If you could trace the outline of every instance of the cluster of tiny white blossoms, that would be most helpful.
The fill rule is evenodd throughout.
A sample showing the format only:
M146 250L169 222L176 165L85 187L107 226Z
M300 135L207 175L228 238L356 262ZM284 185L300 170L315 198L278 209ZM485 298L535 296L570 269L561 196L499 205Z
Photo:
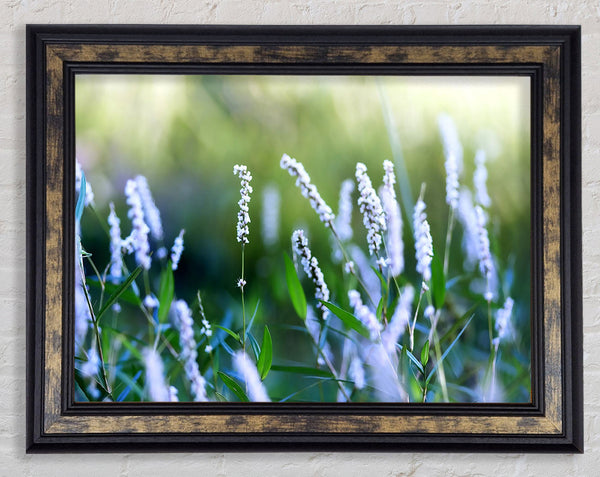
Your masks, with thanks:
M481 272L486 279L487 285L487 289L484 296L487 301L491 301L493 296L493 295L490 289L490 283L494 269L493 261L490 251L490 243L487 229L486 228L486 216L481 206L475 206L476 219L477 217L478 236L479 240L478 245L479 267Z
M142 203L136 181L132 180L128 180L125 187L126 202L129 206L128 216L132 222L132 230L130 236L123 241L123 245L129 252L135 251L136 262L146 270L150 269L151 263L151 259L149 254L150 250L148 239L149 228L145 221Z
M250 223L249 208L249 203L251 199L250 195L253 190L252 186L248 183L252 180L252 176L245 165L235 165L232 172L239 177L241 185L240 192L241 197L238 203L240 209L238 213L237 232L237 241L243 244L248 244L249 229L248 224Z
M183 235L185 231L182 229L177 237L175 238L173 246L171 250L171 254L172 270L177 270L178 266L184 247Z
M194 338L192 313L187 304L184 300L177 300L174 304L175 311L174 318L174 323L179 331L179 338L181 349L180 357L184 364L184 370L191 384L191 391L195 402L207 401L205 386L205 380L200 373L197 360L196 342Z
M123 264L122 255L122 242L120 226L120 220L115 211L114 205L111 201L109 205L110 211L108 218L108 223L110 227L110 250L111 256L110 271L111 281L117 284L122 276L122 268Z
M402 219L400 209L396 197L394 186L396 182L393 163L386 159L383 164L384 171L383 182L384 184L380 191L381 198L387 221L388 238L387 243L387 247L391 276L398 276L404 270L404 246L402 236Z
M352 221L352 213L353 209L352 200L352 193L354 190L354 183L351 179L347 179L342 182L340 190L338 209L338 214L335 223L335 228L339 239L343 242L350 240L353 236L353 231L351 223Z
M242 376L247 388L248 398L253 402L270 402L267 392L261 380L255 365L244 351L240 350L233 354L233 363L235 370Z
M85 193L84 204L85 206L94 205L94 194L91 185L86 181ZM76 161L76 178L75 189L77 194L79 194L81 186L82 179L83 173L82 167L78 161Z
M296 186L300 188L302 195L309 200L311 207L315 210L326 227L330 227L335 217L331 209L325 202L320 195L315 185L312 184L310 177L300 162L283 153L280 163L280 168L287 170L292 177L296 177Z
M161 240L163 237L163 229L159 211L152 196L146 177L138 175L135 179L142 205L146 222L150 230L152 237L157 240Z
M363 304L360 294L357 290L352 289L348 291L348 295L350 306L352 306L355 315L364 325L370 333L370 339L375 342L381 334L382 326L377 319L376 315L371 311L369 307Z
M445 158L446 180L446 203L453 209L457 209L459 196L458 192L459 184L458 178L462 161L462 147L460 143L454 122L448 115L441 115L437 118L443 145Z
M149 396L149 401L164 402L169 402L172 398L172 394L165 380L163 363L158 353L153 349L145 348L142 353L146 370L145 377L146 388Z
M511 297L507 297L504 304L503 308L499 309L496 313L496 317L495 328L498 334L498 335L493 341L495 345L498 345L501 340L509 333L510 327L510 320L514 303L513 299Z
M396 344L401 336L410 320L414 295L414 290L412 286L408 285L403 288L402 293L401 293L393 315L389 323L386 327L382 334L382 343L387 353L391 355L395 353L396 349Z
M413 217L413 222L415 241L415 256L417 261L416 270L422 275L423 281L423 287L427 287L425 283L431 279L431 263L433 255L433 246L430 228L425 211L426 205L420 197L415 205Z
M262 200L261 230L263 242L266 247L270 247L276 245L279 240L280 212L281 196L278 188L273 184L269 184L263 189Z
M210 324L205 315L201 297L199 291L197 297L198 299L198 303L200 314L202 318L202 327L200 333L206 337L208 341L213 333L212 328ZM210 343L206 345L205 350L206 353L210 353L213 349Z
M315 286L315 296L317 300L329 301L330 294L322 272L318 264L317 258L313 256L311 251L308 246L308 241L304 234L304 230L295 230L292 235L292 245L295 254L300 257L303 268L306 274L312 281ZM316 306L321 311L323 320L326 320L329 313L328 309L319 301Z
M359 196L358 203L360 211L363 215L363 221L364 225L367 230L367 239L370 255L378 254L382 243L382 234L386 229L386 225L385 216L380 199L372 186L371 180L367 174L367 169L365 165L359 162L356 166L356 178L358 186Z
M476 202L483 207L489 207L491 204L491 200L488 194L486 182L488 175L486 165L485 167L486 156L484 150L477 150L475 157L475 161L476 167L473 178Z

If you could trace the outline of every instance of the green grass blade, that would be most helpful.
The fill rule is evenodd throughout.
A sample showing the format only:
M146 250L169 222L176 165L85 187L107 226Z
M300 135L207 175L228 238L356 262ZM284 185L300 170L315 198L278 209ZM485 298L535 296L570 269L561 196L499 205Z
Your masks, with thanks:
M287 254L284 253L285 269L285 273L288 291L294 308L299 317L306 320L307 308L306 298L299 279L292 261Z
M143 267L139 266L131 273L128 277L117 289L112 295L110 295L106 302L100 310L96 315L97 322L113 303L114 304L119 297L134 281L141 272Z
M474 315L471 316L465 325L454 340L441 356L439 361L435 365L431 372L429 374L426 380L426 383L429 383L434 374L437 370L439 365L441 364L453 347L457 342L470 323Z
M432 277L431 280L433 300L435 308L439 310L443 307L445 298L446 290L445 275L444 277L443 265L437 254L433 255L431 266Z
M257 363L257 368L262 380L264 380L268 374L271 368L272 362L272 340L271 335L267 326L265 326L264 331L261 351Z
M240 385L232 378L226 374L220 371L216 372L228 389L229 389L243 402L248 402L250 401L246 394Z
M159 302L158 317L159 323L165 323L174 295L174 278L171 261L169 261L165 269L162 271L161 276L159 292Z
M219 329L220 329L228 334L241 344L242 342L240 337L239 334L233 331L228 328L218 325L214 324L213 326Z
M85 175L82 170L81 175L81 179L79 196L77 202L75 212L76 220L78 223L81 219L84 207L85 202L86 190L86 182Z
M311 377L334 378L330 371L315 368L300 366L292 366L276 365L272 365L271 368L272 371L282 372L286 372L303 375Z

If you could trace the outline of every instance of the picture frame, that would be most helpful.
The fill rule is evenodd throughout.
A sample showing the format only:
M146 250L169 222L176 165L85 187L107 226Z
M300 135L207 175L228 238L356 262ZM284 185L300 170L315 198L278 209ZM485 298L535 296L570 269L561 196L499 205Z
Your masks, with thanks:
M280 451L301 450L406 451L583 452L581 232L580 33L579 26L332 26L312 27L286 26L27 25L27 452L236 451ZM74 85L77 74L158 74L345 74L493 76L510 75L531 78L531 331L531 402L523 404L397 403L355 404L317 403L86 403L74 401L73 339L75 168Z

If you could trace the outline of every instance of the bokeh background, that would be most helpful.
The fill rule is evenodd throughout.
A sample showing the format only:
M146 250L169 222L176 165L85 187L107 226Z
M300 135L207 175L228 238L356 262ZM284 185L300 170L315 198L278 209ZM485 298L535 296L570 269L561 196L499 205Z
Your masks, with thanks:
M109 261L108 238L100 220L106 221L109 201L113 201L122 220L123 236L129 232L123 190L127 179L142 174L146 176L163 220L166 247L184 227L185 250L176 277L176 295L192 303L199 289L210 321L234 327L239 319L239 291L234 285L240 273L240 247L234 238L240 181L232 174L233 164L246 164L253 174L252 187L250 243L246 248L247 302L252 310L260 299L256 325L268 324L273 335L275 363L302 363L313 353L307 338L294 328L300 325L289 301L283 275L282 252L291 253L290 235L299 226L307 231L312 251L318 257L334 301L347 305L341 268L332 262L329 235L287 173L278 166L284 152L302 162L326 202L337 212L338 190L343 179L353 178L356 161L365 162L376 188L381 183L383 159L391 159L404 166L409 174L399 177L405 226L406 281L418 284L410 232L411 208L424 181L427 185L425 199L435 247L443 250L448 217L445 195L444 155L436 118L443 112L454 119L464 150L461 184L472 187L475 150L482 149L487 153L488 189L491 199L489 231L492 249L502 273L501 282L502 294L515 298L511 343L500 359L499 372L508 385L503 394L506 401L529 401L529 351L530 258L529 85L525 77L390 77L78 75L76 81L76 154L94 191L97 215L86 213L82 220L82 242L102 267ZM465 346L458 346L448 359L453 372L460 376L469 360L484 361L488 325L482 314L464 334ZM266 188L280 193L279 225L276 240L265 240L262 234ZM461 230L458 226L453 239L449 279L462 274ZM273 372L275 398L283 398L287 384L298 377ZM366 251L365 231L355 205L354 218L354 242ZM458 292L467 297L474 292L466 282ZM137 322L124 320L119 325L134 331ZM303 399L317 399L309 393Z

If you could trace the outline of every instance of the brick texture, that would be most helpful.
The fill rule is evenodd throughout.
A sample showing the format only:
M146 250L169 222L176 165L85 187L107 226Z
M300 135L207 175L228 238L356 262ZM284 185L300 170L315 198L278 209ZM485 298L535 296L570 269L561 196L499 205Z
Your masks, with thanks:
M394 476L422 475L432 476L557 475L597 475L600 462L600 354L597 350L600 334L600 220L600 59L600 3L596 0L478 0L409 0L403 1L381 0L133 0L125 2L102 0L87 2L72 0L1 0L0 10L0 308L2 312L0 340L0 476L118 476L127 477L156 475L267 476L356 476L363 475ZM454 454L330 453L203 454L25 455L25 377L25 27L27 23L162 23L227 24L581 24L583 28L582 52L583 70L583 266L585 399L585 455Z

